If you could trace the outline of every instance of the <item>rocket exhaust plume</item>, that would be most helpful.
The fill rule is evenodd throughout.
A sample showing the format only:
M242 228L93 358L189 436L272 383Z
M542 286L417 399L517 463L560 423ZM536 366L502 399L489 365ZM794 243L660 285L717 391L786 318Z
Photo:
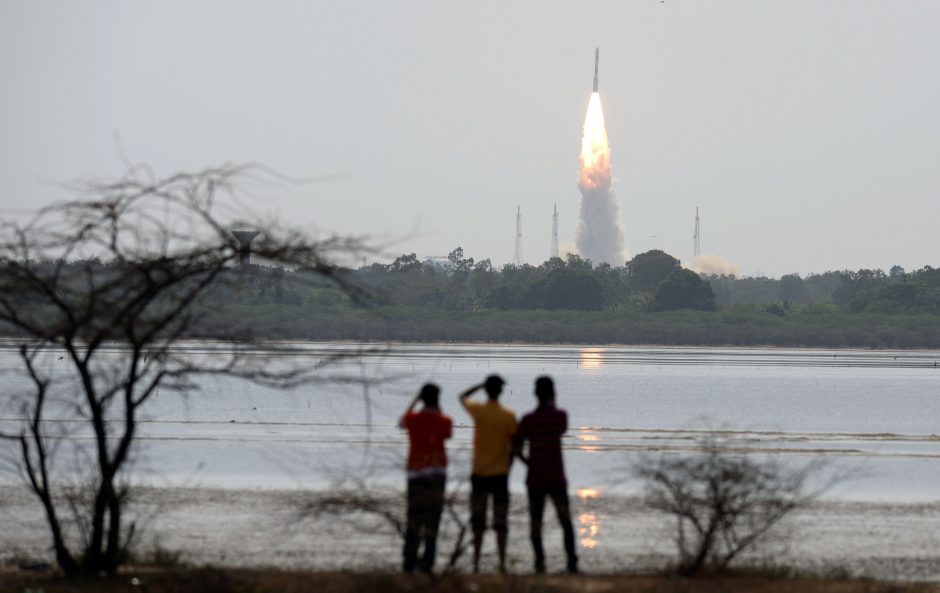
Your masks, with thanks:
M581 255L597 264L606 262L612 265L619 265L626 260L623 232L619 224L620 206L611 189L610 147L608 141L598 87L597 70L599 50L595 50L595 67L594 90L591 96L583 129L580 158L580 179L578 184L582 197L580 208L580 219L576 239L576 245Z

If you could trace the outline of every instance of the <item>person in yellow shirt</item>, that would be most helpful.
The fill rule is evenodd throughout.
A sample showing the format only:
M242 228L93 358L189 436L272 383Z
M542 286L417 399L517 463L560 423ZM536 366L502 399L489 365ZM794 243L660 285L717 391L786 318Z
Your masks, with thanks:
M508 475L512 459L512 441L518 424L513 412L501 405L498 400L505 382L499 375L489 375L483 383L470 387L460 395L460 402L474 420L474 441L473 470L471 476L471 525L473 533L474 557L474 572L478 572L481 547L486 525L488 498L493 498L493 529L496 533L500 572L505 572L506 545L508 532L507 520L509 504ZM484 389L488 397L486 403L469 399L475 392Z

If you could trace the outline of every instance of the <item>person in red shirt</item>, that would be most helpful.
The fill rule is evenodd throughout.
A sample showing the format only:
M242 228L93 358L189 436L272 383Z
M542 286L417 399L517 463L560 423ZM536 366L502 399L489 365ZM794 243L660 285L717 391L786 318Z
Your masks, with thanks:
M567 491L567 483L563 463L561 444L562 435L567 431L567 413L555 406L555 392L553 380L547 376L537 377L535 384L535 394L538 400L538 407L522 418L514 439L514 453L528 466L527 485L530 519L530 537L534 552L536 573L545 573L545 558L542 540L542 523L546 498L550 498L554 504L557 516L562 528L564 545L567 557L567 570L571 573L578 573L578 560L575 547L575 540ZM523 450L528 442L528 454Z
M447 463L444 441L452 436L452 420L441 412L439 405L440 388L436 385L429 383L424 385L401 418L398 426L407 431L409 436L409 451L407 465L407 518L404 548L403 571L411 574L416 568L429 574L433 568L436 552L436 542L441 515L443 510ZM424 551L419 563L418 548L422 537L424 541ZM423 401L423 408L418 412L413 411L419 401Z

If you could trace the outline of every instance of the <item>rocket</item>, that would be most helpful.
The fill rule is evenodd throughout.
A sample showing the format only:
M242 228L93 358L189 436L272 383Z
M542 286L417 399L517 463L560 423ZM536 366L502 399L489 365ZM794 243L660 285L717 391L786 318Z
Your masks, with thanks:
M595 63L593 85L593 92L596 93L598 92L598 74L599 52L599 48L596 48L595 55Z

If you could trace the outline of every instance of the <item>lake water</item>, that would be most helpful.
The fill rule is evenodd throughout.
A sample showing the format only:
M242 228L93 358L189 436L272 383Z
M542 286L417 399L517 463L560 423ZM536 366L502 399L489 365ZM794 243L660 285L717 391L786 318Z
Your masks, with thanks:
M365 476L371 481L399 484L406 439L396 426L397 419L423 381L435 381L442 387L442 407L455 419L455 437L449 445L452 477L468 474L472 431L469 418L456 401L459 391L495 372L507 379L503 403L520 414L533 408L532 384L536 376L546 374L555 379L559 405L568 411L571 429L564 443L571 489L581 492L636 492L640 486L630 478L630 467L641 455L687 451L699 438L720 433L736 449L798 463L823 458L839 473L849 468L854 475L829 492L829 496L862 500L916 501L940 499L940 352L590 347L509 345L387 345L329 371L367 380L363 384L319 385L281 392L227 379L200 379L200 392L184 397L172 392L160 392L146 410L134 470L137 479L157 485L239 488L317 487L349 475ZM11 396L27 386L14 351L0 349L5 391L0 431L13 430L18 414ZM297 344L290 355L279 356L276 365L311 364L357 345ZM55 418L74 446L89 442L75 413L59 412ZM67 374L66 362L51 354L40 366L48 372ZM195 343L186 345L194 357L211 355L213 346ZM518 467L512 477L513 487L521 490L524 472ZM5 457L15 456L10 443L0 444ZM16 482L15 474L4 472L0 481Z

